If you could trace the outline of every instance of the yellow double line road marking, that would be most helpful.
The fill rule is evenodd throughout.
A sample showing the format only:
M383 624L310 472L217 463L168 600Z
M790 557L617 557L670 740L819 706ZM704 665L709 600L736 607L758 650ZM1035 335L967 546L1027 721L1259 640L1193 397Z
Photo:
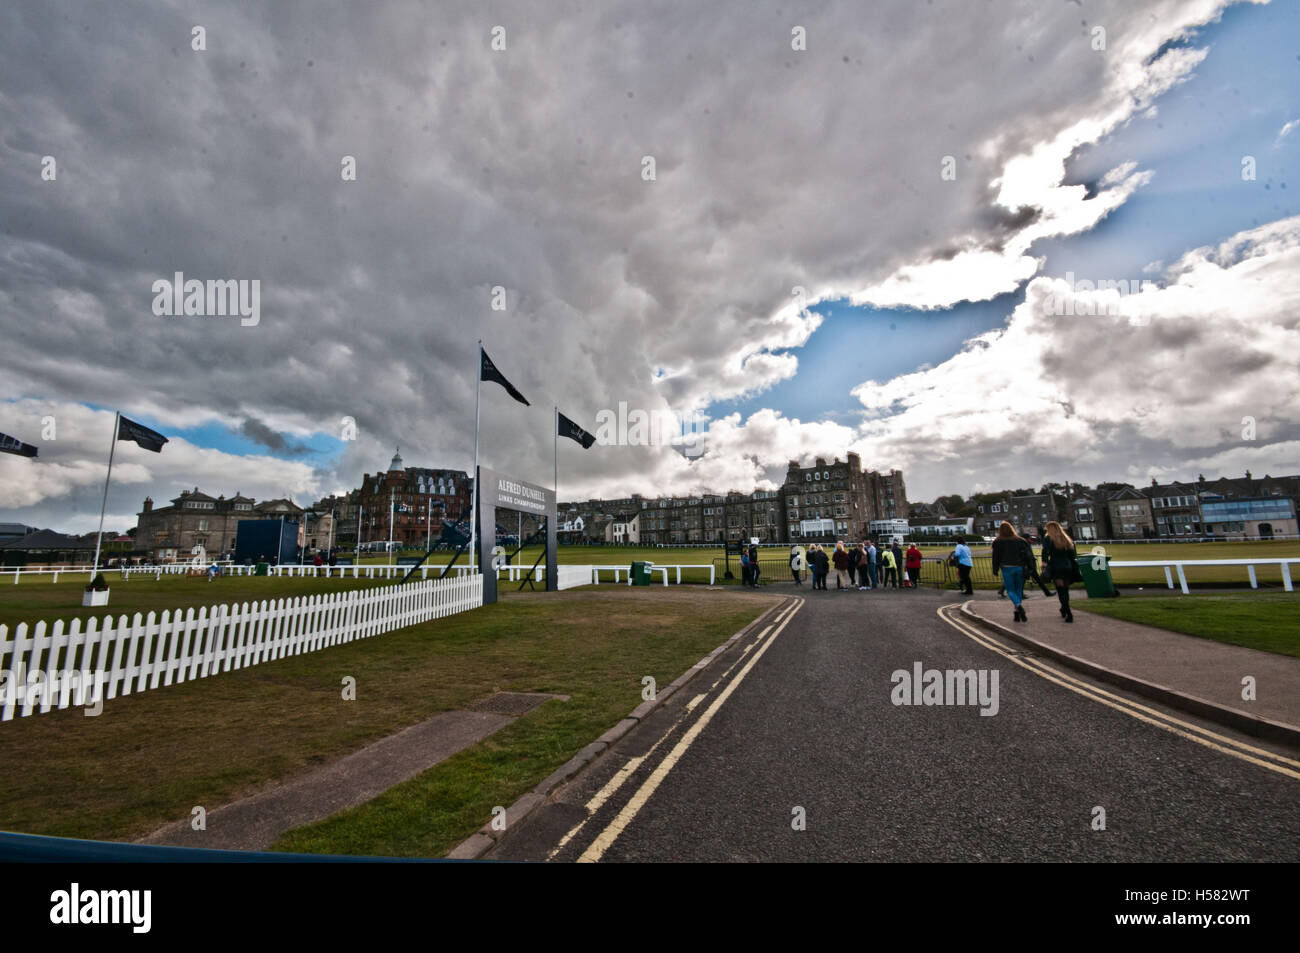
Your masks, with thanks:
M958 606L948 605L936 610L939 617L974 641L1047 680L1146 723L1151 724L1204 746L1300 781L1300 762L1276 753L1241 742L1092 685L1035 659L1017 657L962 617Z
M587 805L589 819L618 790L670 735L701 699L718 686L748 654L748 659L709 707L696 720L635 793L618 814L592 842L579 858L579 862L595 862L599 860L638 813L718 711L780 634L803 603L800 597L779 614L776 621L767 627L714 682L707 691L697 696L673 725L651 748L644 756L632 759L620 771ZM586 819L567 834L551 857L586 824Z

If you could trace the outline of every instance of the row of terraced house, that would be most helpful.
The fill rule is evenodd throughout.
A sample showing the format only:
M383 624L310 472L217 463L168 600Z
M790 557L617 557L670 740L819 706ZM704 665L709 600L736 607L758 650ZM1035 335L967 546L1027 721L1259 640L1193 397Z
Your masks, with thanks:
M561 504L559 534L562 542L659 545L705 544L756 539L765 544L875 536L883 525L906 517L909 511L902 471L877 472L863 469L859 454L848 453L845 460L817 458L810 467L790 460L785 480L779 489L651 498L635 495L624 498Z
M980 536L991 536L1005 519L1022 531L1041 538L1044 525L1053 520L1063 523L1076 540L1205 539L1265 539L1300 534L1297 518L1297 503L1300 499L1300 475L1256 478L1247 470L1244 477L1208 480L1200 475L1196 481L1160 483L1156 479L1144 488L1125 483L1102 483L1095 487L1066 483L1060 495L1045 487L1043 492L981 499L969 524L970 531ZM942 521L946 514L936 512L933 504L921 504L912 508L912 523Z

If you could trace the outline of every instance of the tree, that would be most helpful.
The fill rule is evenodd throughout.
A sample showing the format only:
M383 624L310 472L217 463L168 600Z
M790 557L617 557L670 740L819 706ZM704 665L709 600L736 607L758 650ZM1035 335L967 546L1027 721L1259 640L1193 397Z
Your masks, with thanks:
M941 507L947 513L954 514L966 505L964 500L959 494L953 494L946 496L941 496L934 501L936 505Z

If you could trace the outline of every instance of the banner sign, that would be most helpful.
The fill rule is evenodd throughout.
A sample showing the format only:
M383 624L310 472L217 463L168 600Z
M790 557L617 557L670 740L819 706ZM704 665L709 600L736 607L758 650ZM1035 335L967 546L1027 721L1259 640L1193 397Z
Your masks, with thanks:
M478 533L479 565L486 568L492 566L492 549L496 536L495 512L498 507L529 513L546 520L546 589L554 592L558 587L556 498L553 490L505 476L480 465L478 476ZM484 605L496 602L496 572L483 572Z

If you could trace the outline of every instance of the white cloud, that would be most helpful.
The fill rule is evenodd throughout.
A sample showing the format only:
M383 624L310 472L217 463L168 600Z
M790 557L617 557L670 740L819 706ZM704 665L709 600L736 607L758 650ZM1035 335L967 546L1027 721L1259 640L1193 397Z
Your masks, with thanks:
M1074 4L890 4L788 7L731 0L681 19L629 0L564 14L527 2L495 4L491 20L509 25L508 52L491 52L483 13L473 5L439 11L406 0L365 6L286 0L271 13L232 2L206 5L209 52L187 50L188 20L178 9L113 4L92 35L24 0L0 11L0 220L0 313L6 353L0 400L133 407L168 426L241 426L251 419L281 434L336 433L341 416L355 417L359 432L330 474L267 457L206 456L176 441L122 486L159 495L196 483L281 495L354 486L400 445L411 464L470 467L476 338L534 405L524 409L485 384L482 462L540 482L551 474L550 405L589 425L602 407L689 409L763 390L795 373L797 353L821 319L791 303L791 287L807 288L806 305L831 297L928 307L1010 291L1034 273L1033 239L1088 229L1145 183L1148 173L1122 165L1094 197L1062 181L1069 154L1113 129L1191 71L1205 51L1161 46L1218 14L1218 0L1114 0L1089 4L1088 21L1107 24L1110 49L1093 51ZM855 433L841 423L806 424L767 412L715 423L714 452L695 462L650 447L595 451L561 461L562 495L751 485L788 457L833 452ZM151 280L180 270L195 278L260 278L262 324L151 314ZM3 518L80 527L103 448L87 437L35 502L8 504ZM955 461L963 431L1005 436L1018 405L1012 392L986 395L993 417L954 405L915 434ZM1046 352L1029 328L989 345L1030 365ZM907 402L947 372L942 365L889 386ZM28 477L7 460L0 472L0 498L16 501ZM33 171L47 152L60 160L58 183L42 183ZM789 49L794 17L809 31L806 53ZM917 458L906 444L876 441L895 462ZM357 156L357 182L340 181L340 156ZM943 155L959 160L956 182L939 178ZM495 285L507 288L508 311L488 306ZM640 178L645 154L657 157L657 181ZM123 517L139 504L122 496L112 510ZM979 353L953 359L982 369Z
M40 448L36 459L0 454L0 490L13 517L31 525L55 528L65 532L86 532L97 529L114 421L113 412L90 409L79 404L28 399L1 403L6 419L31 422L23 437ZM301 505L313 503L321 488L320 478L309 465L262 455L236 455L196 446L174 435L158 454L125 440L116 443L104 528L120 532L134 525L144 497L152 494L159 505L199 481L199 488L214 496L241 493L259 500L290 495ZM40 439L40 420L52 415L56 427L54 440Z

